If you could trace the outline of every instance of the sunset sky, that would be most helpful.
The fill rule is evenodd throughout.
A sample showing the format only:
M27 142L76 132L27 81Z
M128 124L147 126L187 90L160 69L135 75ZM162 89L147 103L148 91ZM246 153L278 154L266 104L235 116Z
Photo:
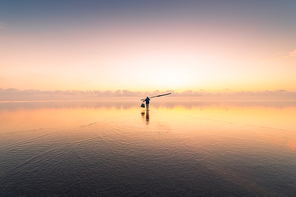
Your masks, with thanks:
M296 92L296 0L245 0L241 1L233 0L209 0L205 1L193 0L176 1L170 0L109 0L85 1L64 0L54 1L12 0L8 1L0 0L0 89L7 89L51 91L58 90L65 91L69 90L90 91L96 90L103 91L129 90L134 91L160 91L173 90L177 92L182 92L187 90L212 92L267 91L285 90L292 92Z

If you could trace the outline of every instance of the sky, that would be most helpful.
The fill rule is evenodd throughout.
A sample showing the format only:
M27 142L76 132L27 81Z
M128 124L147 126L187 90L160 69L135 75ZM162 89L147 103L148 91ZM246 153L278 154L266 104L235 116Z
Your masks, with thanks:
M254 93L271 92L275 93L286 92L296 93L296 0L290 0L218 0L209 0L205 1L191 0L174 1L170 0L103 0L81 1L69 0L49 1L27 0L12 0L8 1L0 0L0 89L2 94L14 90L21 92L36 91L46 92L93 91L106 92L127 91L134 92L145 91L152 92L157 90L161 92L172 91L185 94L189 91L200 93L205 92L215 94L249 92Z

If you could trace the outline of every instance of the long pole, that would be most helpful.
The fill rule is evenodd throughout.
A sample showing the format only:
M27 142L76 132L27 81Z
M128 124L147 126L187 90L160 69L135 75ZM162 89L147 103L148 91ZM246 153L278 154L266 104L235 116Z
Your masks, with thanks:
M167 94L155 95L157 96L147 97L150 98L160 97L163 96L170 95L172 93L165 93ZM147 98L143 99L140 100L143 101Z

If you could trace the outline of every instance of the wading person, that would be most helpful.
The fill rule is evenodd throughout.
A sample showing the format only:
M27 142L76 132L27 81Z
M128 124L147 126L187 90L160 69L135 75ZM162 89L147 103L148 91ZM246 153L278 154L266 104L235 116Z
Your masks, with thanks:
M167 93L165 94L153 96L149 98L149 97L144 98L146 99L141 99L141 100L143 103L142 102L141 107L145 108L145 106L144 102L146 102L146 111L150 110L149 109L149 103L151 98L159 97L169 95L172 93Z
M149 104L150 98L148 97L144 100L146 103L146 109L148 112L149 108Z

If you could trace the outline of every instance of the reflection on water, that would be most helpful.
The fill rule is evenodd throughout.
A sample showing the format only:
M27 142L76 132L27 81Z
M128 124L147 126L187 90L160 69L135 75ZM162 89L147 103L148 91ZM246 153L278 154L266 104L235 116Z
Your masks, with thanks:
M146 123L148 126L149 122L149 110L146 110Z
M141 111L138 101L101 101L73 102L56 102L0 103L0 196L95 196L146 196L157 195L170 196L175 195L186 196L293 196L296 192L296 122L294 117L296 110L296 102L288 101L177 101L153 102L150 107L150 111Z

